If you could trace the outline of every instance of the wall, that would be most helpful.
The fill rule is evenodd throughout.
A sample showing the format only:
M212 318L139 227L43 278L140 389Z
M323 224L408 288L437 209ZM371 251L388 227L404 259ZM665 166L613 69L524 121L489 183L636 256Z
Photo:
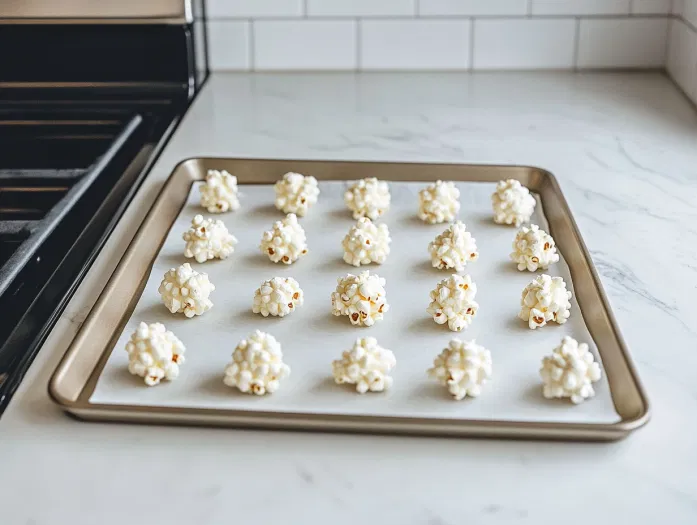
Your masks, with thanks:
M686 22L671 20L671 0L207 0L207 18L211 69L223 70L407 70L418 69L441 70L660 68L665 66L667 41L679 40L674 49L683 49L689 28ZM668 39L670 25L679 26Z
M674 0L673 11L675 18L670 21L670 29L669 48L667 62L667 70L675 82L693 102L697 103L697 0Z

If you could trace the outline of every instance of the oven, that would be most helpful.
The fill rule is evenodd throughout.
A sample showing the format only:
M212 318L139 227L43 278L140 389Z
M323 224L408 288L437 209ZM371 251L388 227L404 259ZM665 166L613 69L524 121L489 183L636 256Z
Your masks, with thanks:
M4 410L45 338L187 108L207 78L203 1L172 0L105 2L36 0L4 3L0 15L0 113L0 323L0 413Z

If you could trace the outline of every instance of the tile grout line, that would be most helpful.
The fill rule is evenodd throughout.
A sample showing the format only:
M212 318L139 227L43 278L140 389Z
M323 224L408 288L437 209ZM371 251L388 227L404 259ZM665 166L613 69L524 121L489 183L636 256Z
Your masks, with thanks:
M673 23L669 20L667 25L666 46L664 53L663 63L665 69L668 73L668 64L670 56L670 51L672 43ZM670 76L669 72L667 76Z
M303 18L308 18L309 14L308 13L308 0L303 0L302 11L303 9Z
M526 13L526 17L532 17L533 4L533 0L528 0L527 2Z
M361 19L357 18L355 20L355 36L356 40L355 44L356 54L355 58L356 60L355 71L361 71L362 67L362 61L361 57L362 51L362 28Z
M255 48L254 30L255 26L254 19L251 19L248 21L249 25L248 40L249 54L248 61L249 59L248 69L253 72L256 71Z
M579 71L579 63L578 65L579 58L580 40L581 18L576 16L575 29L574 41L573 60L573 71Z
M471 17L470 22L470 37L469 41L470 45L469 54L469 64L468 71L474 71L474 60L475 54L474 50L475 46L475 19Z

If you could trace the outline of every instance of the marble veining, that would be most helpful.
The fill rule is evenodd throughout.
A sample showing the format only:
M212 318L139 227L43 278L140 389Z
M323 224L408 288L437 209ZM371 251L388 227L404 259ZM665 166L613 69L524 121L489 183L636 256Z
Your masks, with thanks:
M514 523L585 524L589 519L633 523L694 523L697 518L697 381L697 302L697 113L663 74L480 73L416 74L215 74L192 107L52 333L0 423L1 523L87 523L227 523L231 520L350 524L360 521L408 524ZM552 171L558 178L594 260L620 326L652 401L653 421L628 439L615 444L548 443L310 434L86 424L69 419L49 402L46 383L172 167L184 157L205 156L534 164Z

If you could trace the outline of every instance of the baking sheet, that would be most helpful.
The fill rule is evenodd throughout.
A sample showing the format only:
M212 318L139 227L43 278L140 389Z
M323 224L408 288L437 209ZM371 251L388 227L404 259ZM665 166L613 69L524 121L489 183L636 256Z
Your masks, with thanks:
M551 324L533 332L517 316L521 291L535 275L517 270L509 258L515 228L496 225L491 219L490 197L494 184L466 182L456 183L462 194L460 216L476 239L481 258L466 268L477 284L480 309L472 325L459 335L434 322L425 310L429 302L429 292L447 273L431 268L427 245L446 225L425 225L416 216L417 194L423 183L390 183L393 204L383 220L390 228L393 249L385 265L364 267L386 278L387 299L391 307L384 320L369 328L352 327L347 318L332 317L330 297L339 276L363 270L343 263L341 241L353 222L343 203L344 182L320 182L320 200L301 221L308 235L309 253L291 266L273 264L257 249L261 234L283 215L273 207L273 188L268 185L243 185L242 210L219 216L239 241L234 254L226 260L200 264L184 258L182 234L195 214L200 213L198 183L194 184L187 202L166 239L140 299L105 366L89 402L94 403L170 407L217 408L286 413L345 414L548 422L611 423L622 420L614 407L605 377L596 384L596 397L576 407L566 401L543 399L538 371L541 360L566 334L588 343L598 359L597 350L573 297L571 319L564 325ZM257 328L271 333L283 344L284 358L293 371L275 395L262 397L246 395L222 384L223 371L237 342ZM140 321L165 323L188 347L179 379L152 388L144 386L142 379L128 374L125 343ZM452 337L475 339L493 352L493 377L479 398L453 402L446 389L425 375L434 358ZM393 387L389 392L357 395L350 385L334 385L330 364L359 337L371 335L397 356ZM208 274L216 289L211 296L215 307L202 316L190 319L170 314L160 301L157 289L166 270L185 262ZM253 292L263 280L276 276L294 276L305 292L305 305L286 318L264 318L251 312ZM563 258L546 273L562 276L573 291L570 275ZM532 222L548 228L539 202Z

